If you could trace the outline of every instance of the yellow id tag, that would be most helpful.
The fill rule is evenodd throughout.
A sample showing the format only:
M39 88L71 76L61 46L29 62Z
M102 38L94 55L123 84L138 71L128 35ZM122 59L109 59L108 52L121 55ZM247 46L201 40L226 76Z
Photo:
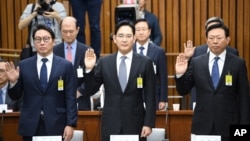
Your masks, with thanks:
M60 77L60 80L58 80L58 91L63 91L64 89L63 85L64 87L64 83L62 79Z
M231 74L227 74L225 77L225 85L228 86L232 86L232 75Z
M143 81L142 77L139 76L137 79L137 88L143 88Z

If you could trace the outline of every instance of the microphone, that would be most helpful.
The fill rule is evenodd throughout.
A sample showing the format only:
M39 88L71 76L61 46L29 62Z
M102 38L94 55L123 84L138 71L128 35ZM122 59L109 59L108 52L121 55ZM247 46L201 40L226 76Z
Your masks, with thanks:
M2 110L1 117L1 128L0 137L0 141L3 141L3 134L4 128L3 124L4 120L4 114L7 112L4 110Z

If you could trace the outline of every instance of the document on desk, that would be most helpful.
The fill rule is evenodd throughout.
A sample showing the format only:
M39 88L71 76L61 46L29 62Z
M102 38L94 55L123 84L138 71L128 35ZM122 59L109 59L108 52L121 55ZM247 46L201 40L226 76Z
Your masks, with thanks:
M139 135L110 135L110 141L139 141Z
M217 135L199 135L191 134L191 141L221 141L221 136Z
M62 136L33 136L32 139L32 141L62 141Z

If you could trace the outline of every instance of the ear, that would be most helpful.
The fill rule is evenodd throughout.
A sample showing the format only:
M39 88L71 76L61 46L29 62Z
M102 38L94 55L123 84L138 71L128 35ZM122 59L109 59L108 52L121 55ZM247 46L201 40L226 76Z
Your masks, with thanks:
M230 41L230 37L227 37L226 40L227 40L227 44L229 44Z
M113 42L116 44L116 35L113 35L112 38L113 38Z

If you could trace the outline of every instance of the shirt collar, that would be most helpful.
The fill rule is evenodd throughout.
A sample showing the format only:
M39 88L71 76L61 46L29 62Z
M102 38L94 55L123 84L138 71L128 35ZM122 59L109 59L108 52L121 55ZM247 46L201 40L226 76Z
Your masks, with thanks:
M66 44L68 43L64 42L64 47L66 50L69 45L72 49L75 49L77 44L77 41L76 38L72 44Z
M37 62L40 62L42 58L47 58L48 60L48 62L52 62L53 58L53 53L51 53L51 54L45 57L40 56L42 55L37 54Z
M122 57L120 56L126 56L128 60L129 59L132 60L132 56L133 52L132 50L125 55L121 54L119 50L117 54L117 58L118 60Z
M226 49L218 56L220 59L221 60L224 62L225 61L226 53ZM213 61L214 59L217 55L216 55L210 51L209 54L210 54L209 57L209 61Z

